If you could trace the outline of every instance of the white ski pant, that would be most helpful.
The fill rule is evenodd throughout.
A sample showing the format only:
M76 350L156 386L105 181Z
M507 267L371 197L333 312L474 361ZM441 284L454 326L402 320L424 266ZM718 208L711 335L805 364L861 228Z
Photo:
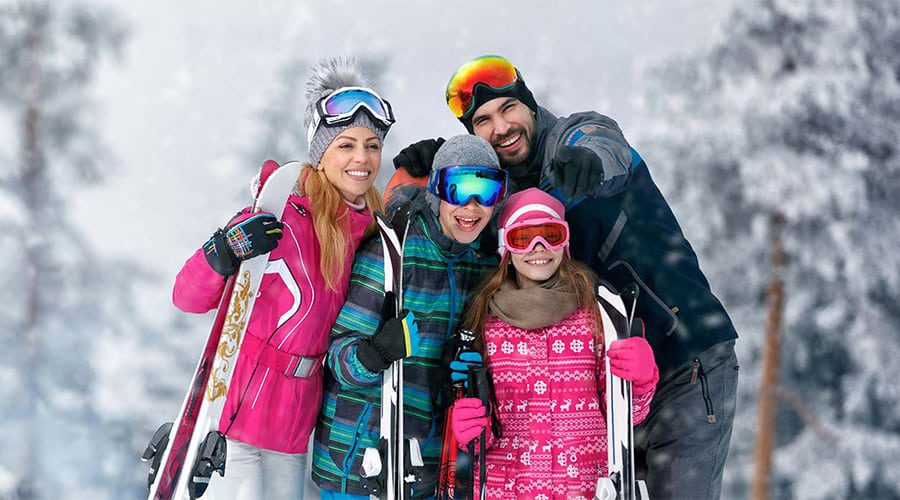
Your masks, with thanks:
M223 478L214 472L209 488L203 498L205 500L293 500L302 499L307 477L307 454L287 454L262 449L234 440L227 438L226 474Z

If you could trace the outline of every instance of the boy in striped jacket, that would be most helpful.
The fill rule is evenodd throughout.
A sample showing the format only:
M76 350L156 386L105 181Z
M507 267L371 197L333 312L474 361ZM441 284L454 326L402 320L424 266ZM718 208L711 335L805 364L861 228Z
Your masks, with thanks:
M448 139L436 153L428 189L392 197L389 207L410 203L409 225L403 249L403 304L408 313L402 318L383 320L381 313L384 300L384 258L380 236L363 244L355 257L348 298L333 327L326 365L325 398L317 425L313 455L313 480L320 486L322 498L366 498L370 492L366 480L360 476L364 449L378 446L382 372L395 360L404 359L404 437L418 439L425 464L421 480L412 487L416 497L434 497L444 417L433 409L430 393L446 340L458 328L466 300L483 276L497 266L496 256L478 252L478 237L505 196L507 179L490 144L476 136L462 135ZM409 342L403 332L418 331L418 342Z

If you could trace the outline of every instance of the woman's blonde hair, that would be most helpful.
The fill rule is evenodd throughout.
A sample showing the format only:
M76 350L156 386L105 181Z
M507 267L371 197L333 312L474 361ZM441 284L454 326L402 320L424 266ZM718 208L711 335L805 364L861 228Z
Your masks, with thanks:
M298 191L308 198L312 209L313 224L320 249L320 271L329 289L335 291L345 272L346 259L353 257L346 254L349 238L349 231L347 214L352 208L348 206L338 189L326 178L324 169L317 170L310 163L304 163L297 184ZM376 211L384 211L381 197L373 185L364 194L367 211L372 215ZM378 231L374 219L367 228L363 239L367 239Z
M595 349L599 350L603 343L603 335L602 322L596 296L597 278L591 269L577 261L572 260L567 254L563 254L563 259L557 272L562 283L569 285L576 295L578 308L586 311L589 319L589 324L593 334ZM477 289L465 315L464 328L474 332L476 337L476 344L485 356L484 350L483 333L485 323L488 318L490 301L506 280L511 279L510 272L516 273L510 257L510 253L506 253L497 269L486 277Z

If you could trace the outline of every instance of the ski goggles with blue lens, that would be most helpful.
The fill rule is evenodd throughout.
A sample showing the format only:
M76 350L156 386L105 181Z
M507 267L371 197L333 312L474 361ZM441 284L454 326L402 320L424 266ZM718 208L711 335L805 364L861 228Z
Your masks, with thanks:
M427 190L441 199L453 205L460 206L465 205L474 198L483 206L490 207L495 205L504 199L508 182L508 176L507 172L498 168L485 166L449 166L433 172L430 177Z
M365 111L378 124L383 125L387 130L395 121L390 103L382 98L373 90L362 87L343 87L336 90L318 102L315 107L316 111L310 124L308 132L309 141L322 122L329 126L335 126L350 123L359 111Z

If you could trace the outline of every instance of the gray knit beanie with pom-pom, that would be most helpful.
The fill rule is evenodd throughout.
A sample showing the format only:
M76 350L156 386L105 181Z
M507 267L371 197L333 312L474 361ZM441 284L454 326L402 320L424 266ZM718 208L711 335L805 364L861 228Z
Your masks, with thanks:
M315 108L318 103L336 90L343 87L362 87L372 89L372 84L365 76L355 59L333 58L326 58L311 68L309 77L306 83L306 106L304 114L304 125L308 130L317 112ZM323 119L312 134L308 136L308 153L309 161L314 167L318 167L321 158L327 148L340 133L349 128L359 126L369 128L383 141L388 129L385 125L375 122L367 113L361 112L356 114L351 122L333 126L327 125Z

